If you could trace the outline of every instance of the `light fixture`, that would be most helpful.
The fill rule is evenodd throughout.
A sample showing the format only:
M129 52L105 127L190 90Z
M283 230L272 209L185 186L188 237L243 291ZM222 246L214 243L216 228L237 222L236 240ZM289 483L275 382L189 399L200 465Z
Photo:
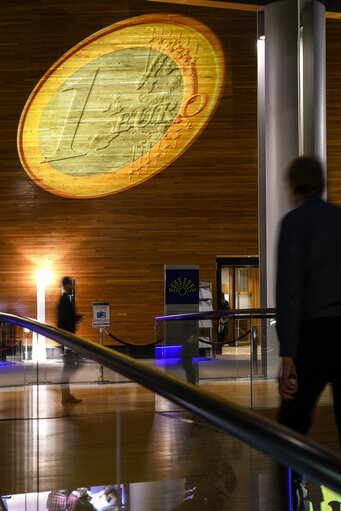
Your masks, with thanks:
M44 270L37 271L36 276L37 298L37 320L42 323L45 323L45 290L46 286L50 283L52 279L52 273L48 270L44 269ZM45 337L37 333L33 333L32 340L32 360L35 362L41 362L46 360L46 346Z
M264 14L264 10L260 9L257 14L257 34L258 40L265 40L265 27Z

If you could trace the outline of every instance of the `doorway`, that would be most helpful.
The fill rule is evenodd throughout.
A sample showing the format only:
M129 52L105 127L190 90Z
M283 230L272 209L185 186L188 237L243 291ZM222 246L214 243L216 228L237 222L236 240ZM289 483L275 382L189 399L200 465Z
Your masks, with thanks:
M217 306L218 310L230 309L234 310L259 308L260 299L259 296L259 260L258 256L242 256L240 257L218 257L216 266L217 270ZM233 345L246 345L250 344L251 338L250 323L248 319L239 319L237 318L229 323L225 336L225 339Z

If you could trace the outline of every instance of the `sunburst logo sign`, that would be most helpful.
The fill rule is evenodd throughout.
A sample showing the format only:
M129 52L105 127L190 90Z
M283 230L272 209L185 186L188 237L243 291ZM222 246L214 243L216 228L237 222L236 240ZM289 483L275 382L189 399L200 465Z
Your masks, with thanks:
M199 269L168 268L166 272L166 281L165 289L166 295L165 299L167 304L195 304L199 303Z
M214 112L221 94L224 78L224 63L223 52L218 39L208 27L191 18L175 15L151 14L125 20L97 32L68 51L44 75L31 94L23 111L18 128L18 150L21 162L28 176L38 185L52 193L71 198L97 197L119 192L142 183L164 169L182 154L204 129Z
M190 293L196 293L197 290L196 287L192 281L186 277L183 278L179 277L170 284L169 288L169 292L172 293L176 293L183 297Z

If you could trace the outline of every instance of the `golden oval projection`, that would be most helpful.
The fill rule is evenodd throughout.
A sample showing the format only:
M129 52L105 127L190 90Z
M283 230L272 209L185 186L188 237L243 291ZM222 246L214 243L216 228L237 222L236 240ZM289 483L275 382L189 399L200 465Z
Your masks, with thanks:
M115 193L140 184L162 170L183 153L204 128L213 113L222 89L224 72L223 52L216 36L204 25L193 19L176 15L162 15L157 14L137 17L112 25L81 42L61 58L44 76L33 91L22 113L18 131L18 150L23 167L36 184L54 194L75 198L96 197Z

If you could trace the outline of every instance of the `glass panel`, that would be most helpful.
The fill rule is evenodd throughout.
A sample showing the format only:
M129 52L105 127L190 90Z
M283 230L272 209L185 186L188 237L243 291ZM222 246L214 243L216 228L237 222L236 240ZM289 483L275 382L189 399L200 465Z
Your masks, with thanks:
M278 385L277 381L280 367L279 346L276 330L276 321L273 315L267 313L264 317L254 314L239 316L219 314L198 320L198 325L192 320L167 321L163 323L156 322L156 364L161 370L202 387L225 397L236 403L249 408L275 410L279 405ZM332 393L329 385L321 395L320 404L332 405ZM241 392L230 391L229 381L237 381Z
M8 322L0 322L0 371L1 411L0 415L2 420L8 420L12 419L17 420L33 416L33 404L35 397L34 392L26 386L31 382L37 383L37 366L28 362L28 352L32 343L32 335L30 331Z
M253 267L221 267L221 298L219 295L217 307L221 311L223 302L223 297L229 304L232 309L251 309L259 308L260 304L259 299L259 268Z
M271 317L262 319L258 317L252 319L250 348L251 364L252 409L268 409L277 410L280 402L278 391L278 379L280 360L278 355L279 351L279 344L277 336L275 317Z
M239 292L244 293L242 292L248 293L249 291L249 270L247 269L240 269L238 270L239 274L239 279L238 277L239 284Z
M250 309L259 308L259 268L238 268L233 270L236 273L235 306L236 309Z
M177 511L190 510L279 511L284 510L288 491L284 477L277 463L238 440L217 430L189 412L182 410L146 389L112 372L109 383L103 378L98 364L71 353L62 358L62 349L58 344L46 341L46 360L36 363L28 358L24 365L20 357L10 363L17 365L18 375L22 369L30 375L25 385L17 386L8 381L0 389L2 412L12 402L12 410L20 411L0 418L0 468L1 472L0 485L0 508L16 511L45 511L52 501L66 502L79 498L93 502L101 510L104 504L129 511ZM340 497L300 476L292 493L302 500L305 509L313 509L318 499L334 510L340 501ZM231 396L242 393L239 381L231 379L227 381ZM62 397L68 393L68 386L72 396L83 401L62 403ZM33 374L39 375L34 383ZM26 332L16 333L18 338ZM225 396L225 391L218 394Z
M276 318L268 315L268 319L252 319L250 347L251 365L251 405L253 409L267 409L267 414L271 417L277 417L276 411L280 404L280 397L278 393L278 376L280 368L281 360L278 355L279 349L279 344L276 329ZM333 406L333 398L331 385L329 383L322 392L318 402L319 406L324 405L329 406Z
M230 303L231 302L230 295L231 291L230 276L230 269L228 268L222 268L221 271L221 291L224 296L225 300ZM219 310L221 307L220 305Z
M164 325L156 324L156 346L150 348L151 354L143 362L201 386L244 406L256 408L272 408L278 406L277 380L279 361L274 319L252 319L215 316L209 319L201 320L197 323L193 322L184 329L180 321L169 330L165 340ZM52 341L46 340L46 361L38 366L32 359L32 332L16 327L8 327L2 324L2 360L0 364L0 388L6 389L16 387L19 395L23 395L21 386L30 397L30 406L19 406L17 401L2 398L2 419L32 417L36 413L33 404L36 400L34 385L39 382L41 391L44 385L58 385L63 372L62 348ZM98 365L88 360L83 360L80 366L71 377L71 384L83 385L95 383L126 383L126 378L105 368L101 371ZM321 397L320 403L328 405L332 403L332 391L328 386ZM238 393L230 392L226 384L231 381L236 381L242 391ZM186 348L183 353L184 340Z
M251 407L251 354L250 350L251 338L251 327L250 318L237 319L232 316L224 316L220 315L198 320L173 320L162 323L156 322L156 338L157 342L155 350L156 364L157 368L190 383L201 387L249 408ZM238 381L240 392L230 392L230 388L226 384L230 381Z
M160 369L189 382L221 395L236 403L249 408L264 408L278 407L279 401L277 380L280 360L278 356L278 345L275 318L268 315L262 319L259 315L245 315L241 317L232 315L224 315L220 313L198 320L198 325L193 321L184 320L156 322L156 364ZM231 391L228 383L232 381L238 382L240 392Z

